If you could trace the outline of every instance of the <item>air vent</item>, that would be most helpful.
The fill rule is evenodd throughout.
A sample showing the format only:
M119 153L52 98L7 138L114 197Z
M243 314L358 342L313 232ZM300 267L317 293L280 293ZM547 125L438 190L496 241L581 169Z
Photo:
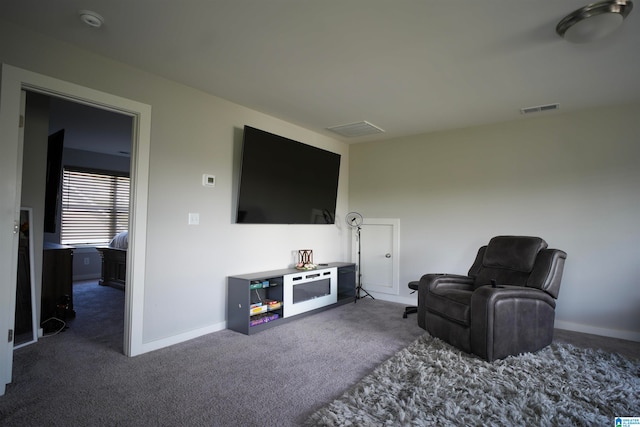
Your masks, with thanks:
M330 127L326 129L345 137L357 137L362 136L371 135L384 132L384 130L366 121Z
M536 106L521 108L520 110L521 114L529 114L533 113L540 112L555 110L559 109L559 105L560 104L557 103L553 104L548 104L544 105Z

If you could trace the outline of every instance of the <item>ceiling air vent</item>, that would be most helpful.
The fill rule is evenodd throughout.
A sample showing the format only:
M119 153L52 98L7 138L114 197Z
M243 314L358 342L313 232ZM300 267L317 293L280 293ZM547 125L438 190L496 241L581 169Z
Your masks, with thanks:
M356 137L375 134L384 132L384 130L366 121L357 122L343 125L330 127L326 129L345 137Z
M521 114L528 114L532 113L548 111L555 110L559 109L559 105L560 104L557 103L553 104L548 104L544 105L536 106L521 108L520 110Z

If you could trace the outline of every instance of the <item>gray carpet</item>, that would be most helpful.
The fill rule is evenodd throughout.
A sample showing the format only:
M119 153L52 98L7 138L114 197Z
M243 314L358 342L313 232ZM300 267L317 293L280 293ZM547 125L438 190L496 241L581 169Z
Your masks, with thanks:
M300 426L312 413L337 397L381 363L425 332L417 326L415 318L402 319L403 305L376 300L365 299L302 318L251 336L225 330L133 358L122 356L123 291L99 286L94 282L74 286L74 299L77 316L66 331L15 351L13 383L7 386L6 396L0 397L0 426L177 426L255 426L267 424L282 426ZM169 310L167 316L179 316L180 312Z
M593 426L614 425L615 417L640 415L640 360L592 349L581 349L568 344L556 343L534 354L527 354L490 363L462 352L437 339L425 335L381 365L344 395L310 417L306 424L316 426L431 426L438 425Z
M342 395L381 364L425 334L417 325L415 314L402 318L403 305L368 298L296 320L251 336L225 330L133 358L122 356L124 297L122 291L87 282L74 285L74 299L77 316L65 331L18 350L14 354L13 383L7 386L7 395L0 397L0 426L259 426L264 425L301 426L311 415ZM576 342L585 347L600 347L640 358L640 343L611 339L556 330L557 338L565 342ZM173 309L166 316L179 316L180 312Z

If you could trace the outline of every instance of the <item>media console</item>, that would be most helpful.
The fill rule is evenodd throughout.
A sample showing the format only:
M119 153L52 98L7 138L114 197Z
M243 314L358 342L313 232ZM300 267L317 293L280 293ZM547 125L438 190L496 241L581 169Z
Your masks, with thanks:
M227 322L228 329L250 335L268 328L282 324L291 319L346 303L355 301L355 263L330 263L311 270L283 269L228 277Z

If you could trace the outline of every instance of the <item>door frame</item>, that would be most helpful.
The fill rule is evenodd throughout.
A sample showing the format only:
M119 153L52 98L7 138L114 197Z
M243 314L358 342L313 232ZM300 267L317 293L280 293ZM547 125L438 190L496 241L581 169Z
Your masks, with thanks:
M22 180L22 142L20 138L20 92L25 90L62 98L75 102L127 115L132 118L131 178L133 190L130 195L130 210L129 221L130 237L127 258L127 274L125 292L124 355L134 356L142 353L143 329L143 313L145 274L147 216L149 175L149 161L151 126L151 106L142 103L8 65L3 63L0 72L0 138L5 146L1 149L9 159L1 160L3 165L8 164L5 188L0 191L2 209L0 213L0 228L1 232L0 265L5 272L0 277L0 296L9 298L0 298L0 311L7 314L0 317L0 337L4 337L4 332L14 328L15 301L10 298L12 294L15 300L17 269L17 238L13 231L15 223L19 218ZM4 393L6 384L11 382L13 355L13 343L0 339L0 396ZM9 241L13 245L8 254Z
M399 295L399 265L400 243L399 239L400 233L400 219L396 218L363 218L362 226L362 231L366 233L366 226L374 226L383 225L392 227L392 274L392 283L390 288L382 288L371 285L366 285L362 287L367 291L389 295ZM357 247L358 243L356 239L356 233L352 233L352 260L357 263ZM364 255L364 250L361 250L361 255ZM359 273L360 266L358 264L358 275Z

